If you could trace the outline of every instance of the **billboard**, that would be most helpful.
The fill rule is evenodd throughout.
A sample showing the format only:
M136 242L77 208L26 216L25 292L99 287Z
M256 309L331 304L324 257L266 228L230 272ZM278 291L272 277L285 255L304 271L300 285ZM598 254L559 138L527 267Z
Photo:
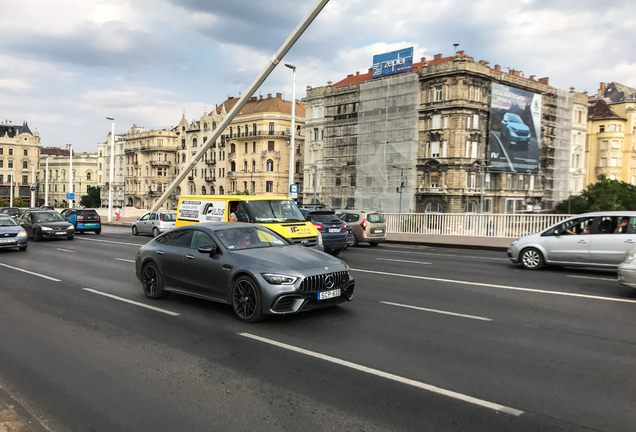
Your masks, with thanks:
M413 67L413 47L382 54L376 55L373 58L373 70L372 77L374 78L404 72L411 71Z
M488 144L486 157L488 166L491 170L524 173L528 172L535 173L539 172L539 144L541 140L541 95L496 83L492 83Z

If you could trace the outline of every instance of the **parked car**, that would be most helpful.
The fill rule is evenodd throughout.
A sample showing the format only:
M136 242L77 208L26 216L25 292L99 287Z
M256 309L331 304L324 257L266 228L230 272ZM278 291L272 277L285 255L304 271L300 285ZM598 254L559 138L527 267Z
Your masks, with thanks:
M331 210L311 210L301 208L300 210L306 220L311 222L321 234L324 247L324 251L334 256L336 256L347 247L347 233L345 223Z
M176 212L160 211L158 212L148 212L136 220L132 226L132 235L147 234L151 234L155 237L162 233L176 227Z
M361 242L367 242L372 246L376 246L380 243L386 241L386 226L383 214L378 212L358 210L340 210L337 214L340 218L352 227L355 237L352 245L356 246Z
M101 233L101 219L98 213L92 209L72 208L70 209L66 209L61 212L61 215L64 219L73 224L77 233L83 233L89 231L91 231L98 235Z
M355 241L355 235L352 226L346 222L342 221L345 225L345 229L347 232L347 248L350 246L354 245Z
M67 221L57 212L48 210L34 210L27 211L20 216L18 220L19 225L23 227L27 233L28 237L33 238L34 241L45 239L66 237L69 240L73 240L75 232L74 226Z
M49 206L43 205L39 207L40 209L47 210L54 210L56 209L52 206Z
M544 265L591 266L596 267L617 268L625 259L627 255L636 245L636 212L623 211L580 214L562 221L540 232L519 238L513 241L507 251L508 257L513 263L519 263L525 268L531 270L541 269Z
M0 249L11 248L17 247L21 251L25 251L27 248L27 243L28 239L26 231L11 217L7 214L0 214Z
M266 315L288 314L335 305L353 299L354 281L345 263L320 251L291 243L282 236L262 225L243 223L214 222L193 224L173 229L153 239L139 249L136 258L136 275L146 296L152 299L164 298L172 292L203 298L231 305L237 318L245 322L253 322L263 319Z
M521 144L528 144L531 138L530 129L517 114L511 113L505 113L501 125L501 132L502 140L512 145Z
M21 215L22 211L17 207L3 207L1 208L0 209L0 214L10 215L9 216L15 219Z
M619 265L617 270L618 280L619 283L625 286L636 289L636 250L632 250L627 256L625 260Z

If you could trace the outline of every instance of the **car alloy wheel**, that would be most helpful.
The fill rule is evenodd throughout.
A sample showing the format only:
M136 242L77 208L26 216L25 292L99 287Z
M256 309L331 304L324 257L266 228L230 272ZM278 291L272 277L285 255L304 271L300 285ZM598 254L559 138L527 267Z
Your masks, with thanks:
M532 270L537 270L543 267L543 258L539 250L532 248L527 249L523 250L520 256L520 261L522 265L525 269Z
M242 276L235 281L232 290L232 303L235 314L239 320L250 323L258 321L262 319L262 303L259 288L255 281L250 276Z
M153 237L157 237L160 233L158 228L156 227L154 227L152 231L152 233Z
M144 293L148 298L157 299L165 298L169 293L164 292L163 287L163 280L160 271L154 263L147 263L142 270L142 286Z
M135 237L136 236L139 234L138 228L135 226L133 226L132 229L132 233Z

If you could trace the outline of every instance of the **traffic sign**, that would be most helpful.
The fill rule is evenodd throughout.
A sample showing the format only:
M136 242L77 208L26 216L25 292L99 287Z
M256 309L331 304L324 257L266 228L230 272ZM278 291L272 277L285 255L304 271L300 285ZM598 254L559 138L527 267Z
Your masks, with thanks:
M298 195L298 184L291 184L290 187L290 197L294 199L297 199Z
M36 191L37 189L37 183L31 183L30 186L30 190L32 191Z
M75 198L75 194L73 193L66 193L66 199L69 200L74 200Z

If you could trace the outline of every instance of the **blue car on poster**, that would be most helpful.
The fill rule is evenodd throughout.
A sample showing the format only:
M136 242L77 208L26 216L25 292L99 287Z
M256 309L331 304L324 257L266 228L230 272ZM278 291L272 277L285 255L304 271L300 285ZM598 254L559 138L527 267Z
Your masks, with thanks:
M501 125L501 135L504 141L511 145L522 144L528 144L531 138L530 129L517 114L510 113L506 113L503 118Z
M101 219L98 213L92 209L84 209L73 208L69 209L66 209L61 212L62 217L75 226L75 233L81 233L91 231L97 234L101 234Z

